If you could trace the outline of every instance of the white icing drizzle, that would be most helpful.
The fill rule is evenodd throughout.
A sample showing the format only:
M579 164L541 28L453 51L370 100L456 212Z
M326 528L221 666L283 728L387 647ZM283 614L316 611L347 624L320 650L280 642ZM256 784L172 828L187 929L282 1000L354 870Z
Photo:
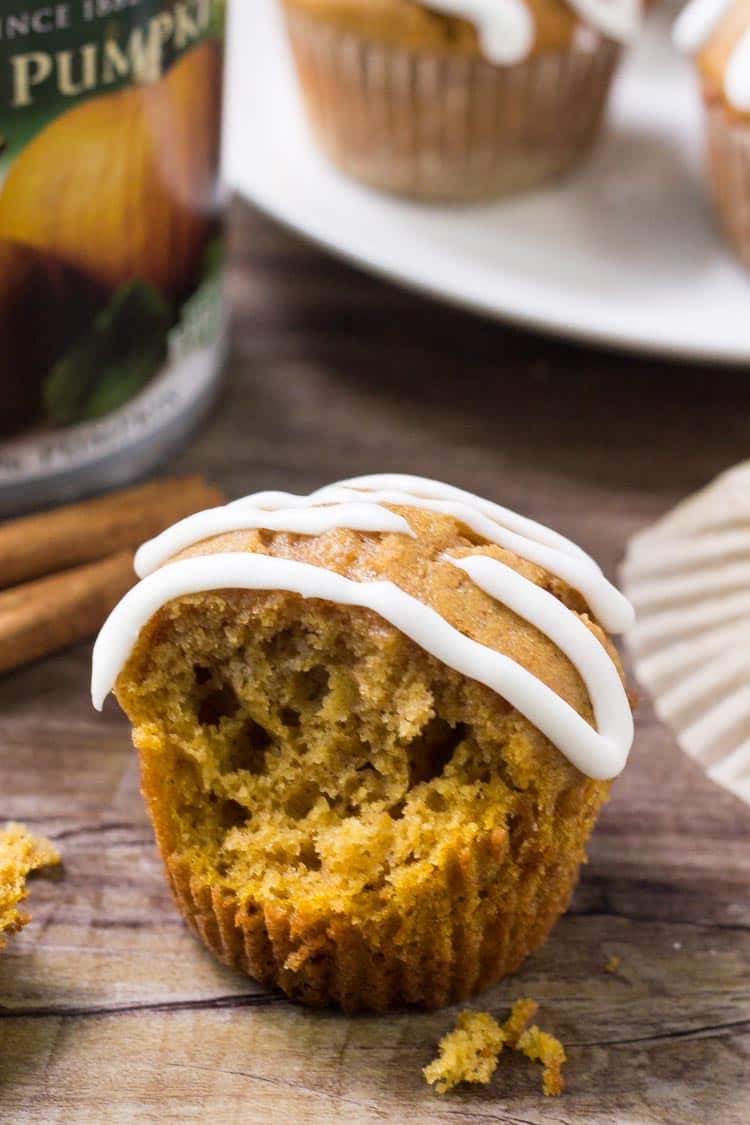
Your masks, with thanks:
M627 43L634 38L640 29L642 12L640 0L569 0L570 5L576 10L582 21L592 26L605 35L614 40Z
M271 511L239 504L202 511L184 519L141 547L136 554L134 562L136 574L143 578L185 548L222 533L244 530L259 529L311 536L316 536L338 527L370 532L414 534L405 518L387 509L361 502L322 507L295 507L291 510Z
M617 632L626 630L633 621L632 608L625 598L609 583L593 560L556 549L511 531L461 502L433 500L398 491L384 491L369 494L373 503L386 503L421 508L453 517L486 540L501 546L526 560L537 564L564 581L583 595L593 611L608 630Z
M310 497L320 502L326 499L346 499L363 492L373 501L424 508L453 517L487 540L507 549L525 560L536 563L580 592L605 628L616 633L627 631L634 624L634 612L629 602L606 578L596 562L577 545L547 527L499 505L442 482L400 474L379 474L354 478L319 490Z
M734 0L688 0L674 24L672 34L675 45L682 51L688 54L694 54L708 41L723 16Z
M595 561L568 540L537 523L466 492L438 482L396 474L382 474L326 486L307 497L286 493L255 494L222 508L213 509L188 517L139 549L135 561L136 573L142 578L187 547L224 532L256 528L314 536L337 527L364 531L412 533L407 521L381 506L387 504L424 509L452 517L486 540L546 569L582 594L607 631L624 632L633 625L633 609L620 592L607 581ZM272 504L281 509L269 514L264 505Z
M477 31L482 52L487 59L497 65L512 65L525 59L532 49L535 37L535 29L532 13L524 0L494 0L490 3L480 0L428 0L426 6L440 12L465 19L473 24Z
M536 36L533 14L525 0L423 0L424 7L469 21L476 28L482 52L489 61L500 66L517 64L527 58L532 49ZM584 22L612 39L627 42L636 34L640 24L640 0L569 0L570 5Z
M733 0L691 0L686 5L675 22L673 30L673 40L678 48L688 54L696 54L705 46L732 5ZM729 104L741 112L750 112L750 27L740 37L728 57L724 74L724 92Z
M185 594L222 589L282 590L373 610L451 668L496 690L543 732L581 770L597 780L616 777L625 765L633 738L632 715L620 677L605 648L579 617L551 594L511 568L485 555L443 556L485 592L542 631L573 663L587 688L598 730L591 726L545 684L509 658L461 634L433 610L389 581L357 582L310 564L246 552L226 552L167 562L176 552L223 532L255 528L315 536L338 527L367 532L414 535L406 517L382 505L419 508L453 517L488 543L498 543L523 558L535 561L581 591L605 627L614 633L631 627L634 611L589 556L565 538L498 505L436 481L394 474L358 478L326 487L307 497L266 491L187 518L141 548L136 557L141 582L115 608L96 641L92 674L92 698L100 709L147 622L164 604Z
M307 598L316 598L372 610L447 665L497 692L538 727L579 770L598 780L614 778L625 765L633 735L620 720L606 734L595 730L545 684L511 659L464 636L447 623L438 613L388 581L360 583L307 563L242 552L182 559L151 574L130 591L116 607L98 637L94 651L92 686L93 703L99 710L146 623L167 602L189 593L224 589L285 590ZM602 699L599 704L603 714L608 710Z
M570 611L550 593L526 580L514 570L497 560L484 556L445 559L469 576L477 587L540 630L564 653L579 672L589 694L600 739L597 748L598 767L615 771L610 776L615 776L624 768L634 735L632 713L617 670L605 648L579 617ZM599 776L590 771L597 766L589 754L586 769L576 761L577 767L591 776Z
M312 497L319 499L332 491L347 488L359 491L395 490L407 493L414 497L429 498L447 501L453 500L472 507L497 523L531 540L554 547L561 551L593 561L579 546L557 532L531 519L498 504L456 487L440 481L406 474L387 473L366 475L348 479L325 486L313 493Z

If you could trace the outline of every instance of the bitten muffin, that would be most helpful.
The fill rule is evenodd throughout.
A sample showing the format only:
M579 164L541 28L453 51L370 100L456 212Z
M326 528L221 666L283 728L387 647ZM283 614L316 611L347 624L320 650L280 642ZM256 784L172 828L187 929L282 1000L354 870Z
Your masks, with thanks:
M340 169L376 188L429 200L459 201L486 198L528 188L568 171L580 161L597 135L622 43L636 34L640 0L569 0L433 0L281 0L311 127L322 149Z
M713 197L721 224L729 243L745 266L750 267L750 0L694 0L684 9L675 26L674 37L678 47L695 56L706 114L709 168Z
M590 559L562 537L467 493L419 478L372 477L324 489L308 498L264 493L186 520L140 550L136 560L142 580L117 608L96 641L92 690L98 706L112 685L134 728L144 792L175 901L195 932L220 959L308 1004L383 1010L405 1002L434 1007L458 1001L512 971L541 943L569 902L589 835L613 777L624 765L632 738L632 720L617 657L587 598L614 629L630 624L630 608Z

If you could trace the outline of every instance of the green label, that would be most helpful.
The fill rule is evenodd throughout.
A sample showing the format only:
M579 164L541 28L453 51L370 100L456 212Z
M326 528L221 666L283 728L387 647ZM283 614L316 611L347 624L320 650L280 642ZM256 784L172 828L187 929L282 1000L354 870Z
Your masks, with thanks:
M0 431L89 421L119 408L188 352L211 345L209 325L219 326L221 234L217 184L221 136L224 0L82 0L45 4L0 0L0 357Z

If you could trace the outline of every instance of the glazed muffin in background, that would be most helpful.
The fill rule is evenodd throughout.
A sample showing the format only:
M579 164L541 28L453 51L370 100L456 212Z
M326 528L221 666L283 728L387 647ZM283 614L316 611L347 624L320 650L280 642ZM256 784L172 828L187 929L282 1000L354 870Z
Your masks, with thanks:
M174 898L193 929L221 960L307 1004L382 1011L406 1003L435 1007L459 1001L513 971L542 943L569 901L598 812L631 749L632 718L616 653L604 631L627 628L633 611L590 559L555 533L467 493L421 478L381 476L330 486L308 497L262 493L180 523L138 552L139 583L115 610L96 643L92 687L97 707L112 687L134 727L144 793Z
M684 9L675 25L674 38L678 47L695 58L706 114L709 169L713 196L722 227L730 244L744 265L750 268L750 0L692 0Z
M433 0L281 0L310 124L321 148L341 170L377 189L428 200L467 201L494 197L529 188L569 171L584 157L599 131L610 84L623 44L635 34L639 23L639 0Z

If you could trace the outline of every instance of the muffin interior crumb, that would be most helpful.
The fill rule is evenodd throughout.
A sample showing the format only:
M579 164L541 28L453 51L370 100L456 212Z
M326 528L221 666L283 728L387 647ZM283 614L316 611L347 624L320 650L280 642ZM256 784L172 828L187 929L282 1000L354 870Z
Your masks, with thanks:
M412 659L412 644L371 617L360 629L353 626L351 612L315 602L293 607L270 596L262 613L248 614L238 593L230 610L206 615L186 602L153 639L143 673L127 683L127 708L136 718L135 744L147 749L170 785L170 844L196 869L244 902L291 900L367 916L392 895L403 900L444 864L445 850L483 838L489 843L483 877L490 880L511 856L518 828L544 822L538 788L515 774L507 750L521 738L516 724L501 717L511 710L498 701L500 723L473 712L461 689L462 679L440 665Z

